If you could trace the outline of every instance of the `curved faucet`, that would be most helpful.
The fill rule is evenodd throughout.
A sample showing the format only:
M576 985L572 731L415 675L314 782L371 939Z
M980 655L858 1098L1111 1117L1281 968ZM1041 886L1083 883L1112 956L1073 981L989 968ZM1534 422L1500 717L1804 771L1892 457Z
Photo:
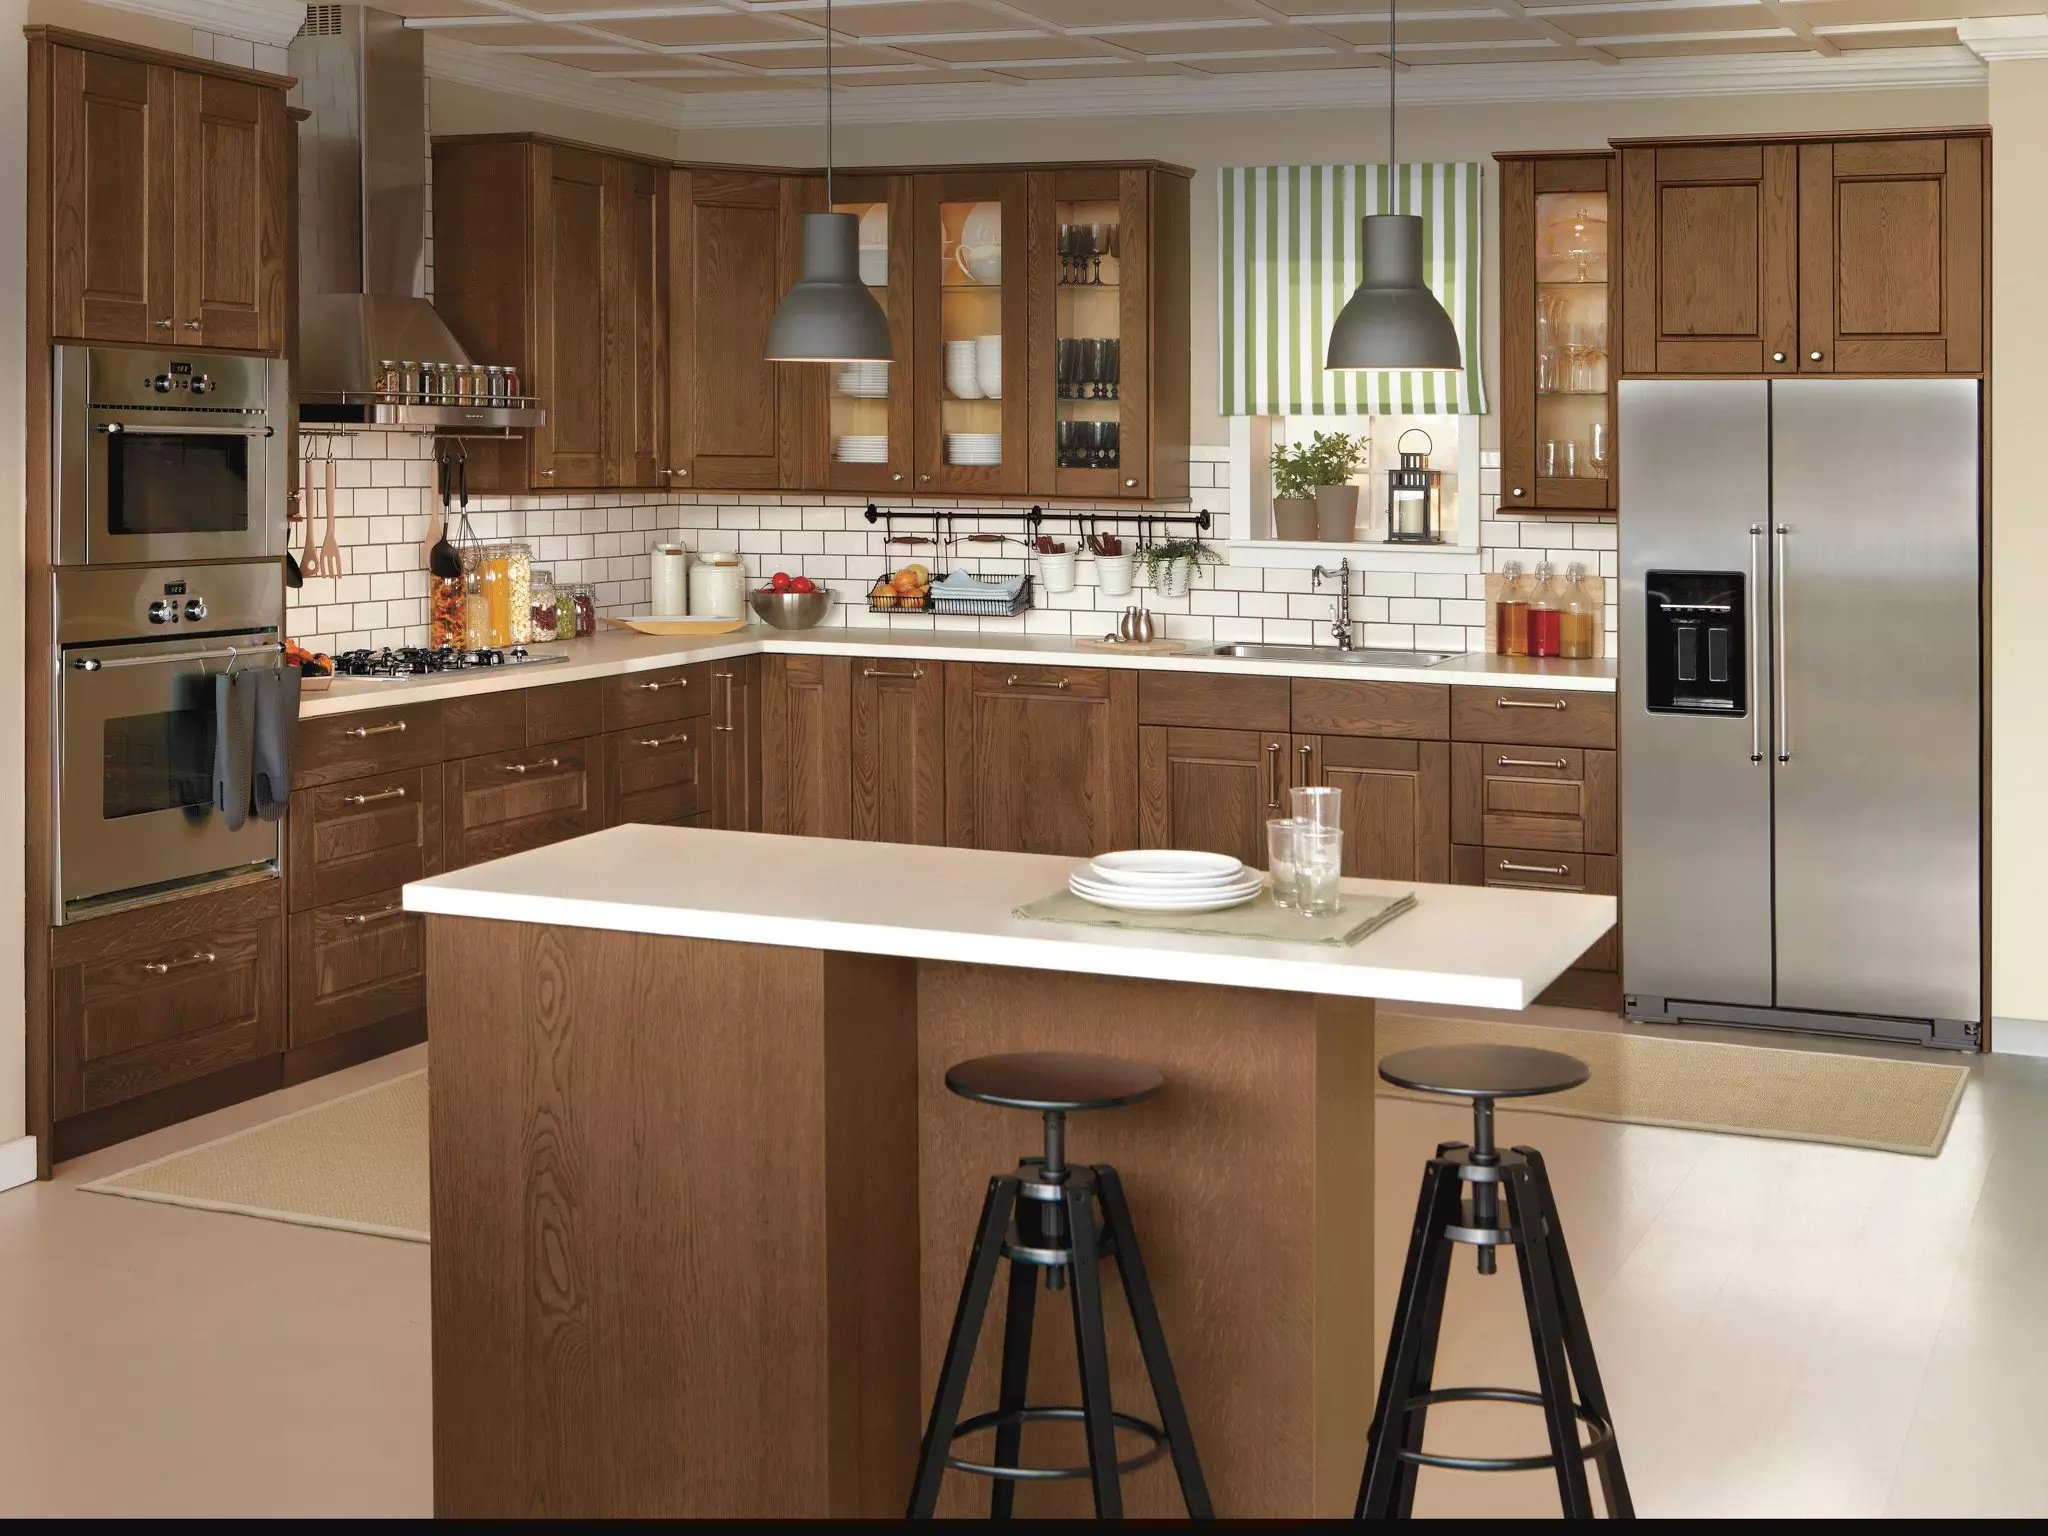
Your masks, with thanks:
M1350 561L1347 557L1341 560L1334 572L1319 564L1312 570L1312 590L1318 590L1325 578L1334 579L1338 585L1335 616L1332 622L1332 637L1337 648L1344 651L1353 650L1350 600L1351 570Z

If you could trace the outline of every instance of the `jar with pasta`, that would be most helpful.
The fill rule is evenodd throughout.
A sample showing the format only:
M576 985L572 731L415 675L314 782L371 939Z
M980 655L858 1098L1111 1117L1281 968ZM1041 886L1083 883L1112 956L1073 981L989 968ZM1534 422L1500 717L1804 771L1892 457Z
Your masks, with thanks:
M465 545L460 552L464 611L463 647L472 650L488 648L491 644L489 600L484 583L486 561L483 547L475 545Z
M551 570L538 569L531 571L530 617L530 641L538 643L556 640L558 631L558 613L556 589Z
M430 590L430 647L437 650L459 648L466 644L466 616L464 586L461 575L443 577L429 573Z
M511 644L511 617L509 575L509 552L505 545L492 545L485 548L483 556L483 587L488 609L488 646L501 647Z
M509 612L508 644L525 645L532 639L531 588L532 554L531 546L515 543L505 545Z

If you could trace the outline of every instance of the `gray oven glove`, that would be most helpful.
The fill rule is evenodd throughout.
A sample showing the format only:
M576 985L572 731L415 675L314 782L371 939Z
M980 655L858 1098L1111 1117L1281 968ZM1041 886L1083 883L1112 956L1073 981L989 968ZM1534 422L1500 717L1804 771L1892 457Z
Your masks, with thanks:
M247 684L253 686L255 697L252 788L254 812L265 822L276 822L285 815L290 795L294 744L301 688L301 670L295 666L284 666L247 673Z
M215 676L216 738L214 758L214 806L223 815L228 831L239 831L246 823L249 811L256 694L249 674L226 672Z

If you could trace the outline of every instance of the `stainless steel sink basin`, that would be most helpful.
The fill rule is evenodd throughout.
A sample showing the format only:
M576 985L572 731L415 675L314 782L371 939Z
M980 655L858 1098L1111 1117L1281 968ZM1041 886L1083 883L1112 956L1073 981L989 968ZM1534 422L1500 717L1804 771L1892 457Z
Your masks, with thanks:
M1458 653L1436 651L1375 648L1338 649L1334 647L1270 644L1240 643L1216 647L1208 654L1229 658L1317 664L1350 664L1394 667L1427 668L1450 659Z

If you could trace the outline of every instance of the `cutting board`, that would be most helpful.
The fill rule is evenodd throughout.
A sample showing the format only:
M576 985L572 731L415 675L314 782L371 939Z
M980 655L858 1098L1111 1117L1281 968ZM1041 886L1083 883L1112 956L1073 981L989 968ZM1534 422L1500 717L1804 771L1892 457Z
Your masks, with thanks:
M625 617L601 616L604 625L622 628L646 635L667 636L712 636L740 631L748 625L745 619L670 617Z
M1189 642L1173 639L1156 639L1146 642L1116 640L1112 641L1101 638L1078 638L1073 642L1078 650L1144 655L1153 654L1172 654L1186 651Z

